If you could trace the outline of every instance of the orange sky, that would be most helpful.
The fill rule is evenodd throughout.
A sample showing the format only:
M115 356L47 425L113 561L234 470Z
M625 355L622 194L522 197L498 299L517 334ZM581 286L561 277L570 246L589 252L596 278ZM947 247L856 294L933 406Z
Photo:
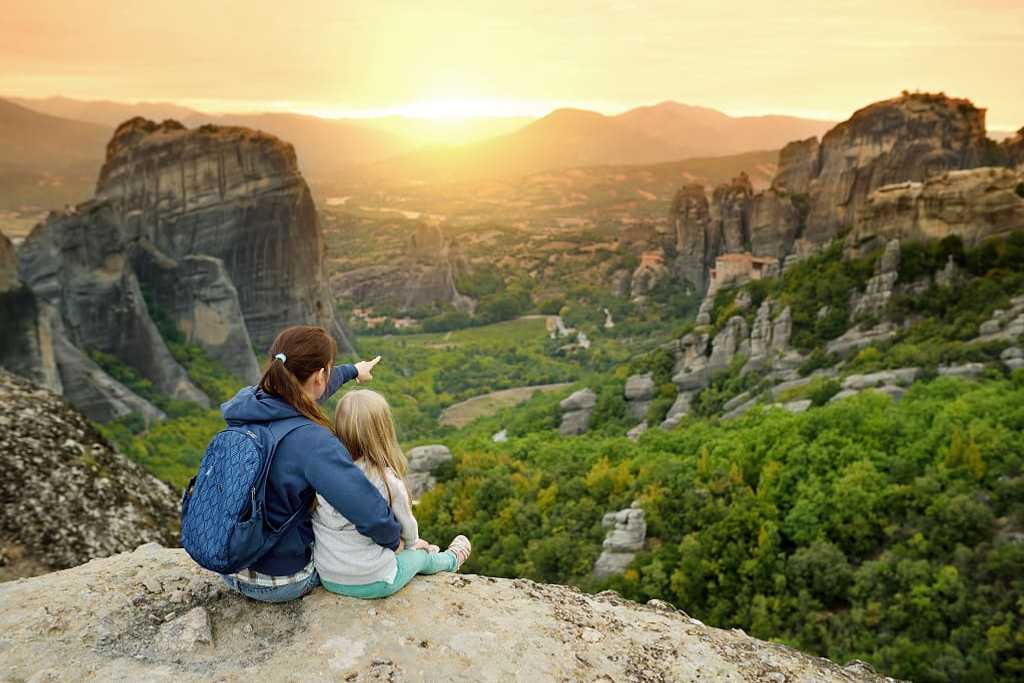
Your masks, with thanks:
M901 89L943 90L989 108L989 128L1016 129L1024 124L1024 0L881 0L772 3L550 1L413 2L328 0L296 2L180 0L142 3L104 0L7 0L0 14L0 95L43 96L58 94L87 99L164 100L220 111L290 109L332 115L399 113L538 115L567 104L612 112L669 99L714 107L733 114L784 113L841 119L871 101L897 95Z

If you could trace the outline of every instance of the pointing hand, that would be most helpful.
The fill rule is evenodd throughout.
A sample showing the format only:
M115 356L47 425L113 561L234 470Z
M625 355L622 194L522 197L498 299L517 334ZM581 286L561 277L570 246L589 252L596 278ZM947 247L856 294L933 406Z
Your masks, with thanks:
M381 356L379 355L371 360L358 362L354 365L358 372L356 380L360 383L364 383L373 379L372 374L373 368L381 361Z

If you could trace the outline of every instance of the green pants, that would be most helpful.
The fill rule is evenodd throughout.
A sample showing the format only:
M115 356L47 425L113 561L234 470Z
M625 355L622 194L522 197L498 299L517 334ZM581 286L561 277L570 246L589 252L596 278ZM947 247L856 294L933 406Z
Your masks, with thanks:
M454 554L450 551L438 553L430 553L424 550L404 550L396 554L397 572L393 582L380 581L368 584L356 585L339 584L321 578L322 585L330 592L362 599L374 599L387 597L399 591L417 574L433 574L443 571L455 571L457 562Z

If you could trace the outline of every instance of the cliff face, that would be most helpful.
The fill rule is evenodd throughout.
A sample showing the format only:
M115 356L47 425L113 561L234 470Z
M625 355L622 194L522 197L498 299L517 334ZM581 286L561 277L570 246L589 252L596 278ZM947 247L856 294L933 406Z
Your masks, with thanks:
M986 145L985 111L977 108L968 100L928 94L911 94L876 103L858 111L847 121L830 130L823 138L819 154L820 171L811 183L811 197L806 236L809 240L826 241L852 226L858 211L866 204L868 195L877 188L897 182L920 181L946 170L972 168L983 163Z
M1018 219L1007 191L1011 171L999 172L996 189L982 187L991 174L961 175L952 172L996 163L1011 167L1024 160L1024 138L1015 138L997 146L985 137L985 110L976 108L969 100L917 93L869 105L829 131L820 143L813 138L788 144L780 152L779 167L770 189L757 194L738 191L742 177L712 190L709 220L690 207L702 207L704 188L696 186L683 187L669 217L677 225L676 272L703 291L717 256L746 251L755 256L778 258L813 250L852 228L860 242L873 230L879 230L881 242L892 237L920 237L965 232L968 241L1001 234ZM899 183L912 183L902 190L886 193L882 188Z
M973 245L987 238L1005 237L1011 232L1024 229L1024 169L983 167L969 170L954 171L931 177L922 182L910 182L886 186L875 191L869 196L857 222L846 242L855 249L871 248L892 239L915 240L940 239L953 234L960 236L967 245Z
M151 541L174 544L177 532L177 495L165 484L111 449L81 414L69 407L59 396L0 369L0 451L3 455L4 472L0 485L0 581L18 576L74 566Z
M62 387L52 348L52 331L48 318L31 291L18 280L15 248L8 238L0 232L0 331L0 366L22 374L43 386L59 392Z
M411 236L400 257L389 263L381 263L339 273L331 277L331 290L336 297L380 307L391 307L407 312L449 305L461 311L472 312L476 301L458 292L455 281L455 265L457 258L449 241L437 225L419 224Z
M256 382L260 374L252 346L267 347L280 329L292 324L321 324L334 332L344 348L348 340L335 320L323 281L321 236L310 192L298 171L293 147L267 135L244 129L206 126L190 131L172 120L159 124L136 117L120 126L110 141L94 199L69 210L53 214L33 232L18 251L19 271L53 332L52 348L66 397L93 419L108 420L133 412L158 420L162 413L108 376L89 358L95 351L110 355L129 366L165 395L206 405L210 402L175 360L154 321L172 323L186 342L199 346L244 382Z
M97 200L109 203L119 216L123 232L132 239L145 239L172 259L204 254L221 260L236 291L249 335L258 348L268 348L277 332L291 324L318 324L334 331L344 345L348 344L334 317L323 274L323 244L310 190L299 172L294 147L272 136L244 128L204 126L190 131L172 120L159 125L138 117L121 125L108 145L107 156L97 183Z
M329 594L321 588L302 600L284 605L261 604L227 592L219 577L195 566L183 552L146 545L131 553L92 562L72 570L0 586L3 677L15 680L146 680L163 676L179 681L233 680L376 681L695 681L887 682L859 661L844 667L733 631L710 628L663 603L637 605L610 594L586 595L569 588L516 580L444 573L418 577L395 597L371 603Z

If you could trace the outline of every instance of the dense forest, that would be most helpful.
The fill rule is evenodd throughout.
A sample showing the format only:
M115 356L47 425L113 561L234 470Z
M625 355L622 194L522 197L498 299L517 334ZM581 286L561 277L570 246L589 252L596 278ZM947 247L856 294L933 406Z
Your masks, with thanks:
M1024 379L1021 372L976 383L944 377L918 384L898 403L871 392L798 415L770 408L731 422L695 418L670 433L653 429L637 442L598 435L559 440L551 430L537 430L503 444L492 444L487 436L498 422L485 420L448 443L458 455L439 486L422 498L417 510L424 536L441 542L460 532L472 537L475 549L468 571L579 585L588 590L614 589L635 600L665 599L712 625L742 628L756 637L778 640L840 661L861 657L889 674L918 681L1011 681L1024 673ZM649 550L639 555L623 576L599 582L589 576L605 534L600 523L603 513L628 507L635 499L647 512ZM553 398L543 397L512 411L501 423L515 425L553 414Z

